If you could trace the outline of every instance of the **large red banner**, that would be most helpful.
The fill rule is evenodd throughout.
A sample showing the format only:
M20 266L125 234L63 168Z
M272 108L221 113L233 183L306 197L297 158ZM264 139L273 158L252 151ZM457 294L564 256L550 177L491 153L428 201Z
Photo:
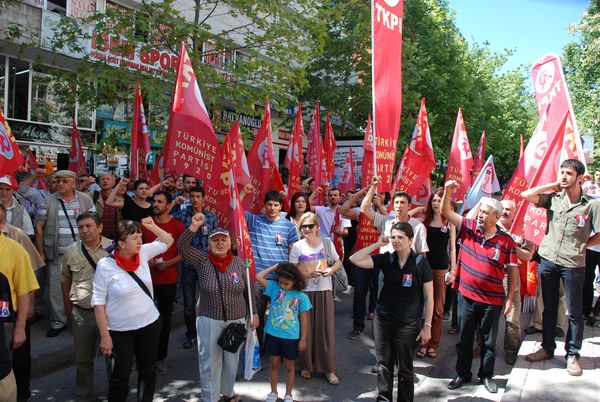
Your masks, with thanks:
M185 44L181 43L180 58L165 145L165 170L188 174L201 180L206 193L204 204L209 211L217 214L220 224L226 227L229 220L228 204L222 202L228 195L227 185L229 172L222 169L222 153L198 85L191 61L185 48Z
M287 199L289 204L291 198L295 193L300 191L302 183L301 176L304 170L303 143L304 131L302 117L302 104L299 103L292 131L292 137L287 151L284 165L289 169Z
M393 191L404 191L413 196L421 193L423 184L429 179L432 171L435 167L436 162L433 150L425 105L425 98L422 98L420 109L418 116L409 146L405 150L395 177L395 183Z
M146 164L146 157L150 150L149 130L147 126L139 82L137 81L132 127L130 158L130 168L129 177L137 180L137 179L141 178L148 179L148 174Z
M468 139L461 108L459 108L455 128L453 139L451 147L447 173L445 181L454 180L459 184L458 190L453 195L454 201L463 201L466 193L471 184L471 170L473 166L473 160L469 141Z
M72 130L71 145L69 156L69 160L68 169L74 172L79 176L81 174L87 174L87 170L85 158L83 151L82 146L80 135L78 130L76 124L75 120L73 120Z
M0 175L12 174L25 164L25 160L19 148L15 138L3 114L1 107L0 110Z
M372 65L373 87L374 133L376 140L376 151L377 175L381 177L380 191L384 192L391 191L394 165L396 157L396 148L400 125L402 102L402 39L403 17L403 0L372 0Z

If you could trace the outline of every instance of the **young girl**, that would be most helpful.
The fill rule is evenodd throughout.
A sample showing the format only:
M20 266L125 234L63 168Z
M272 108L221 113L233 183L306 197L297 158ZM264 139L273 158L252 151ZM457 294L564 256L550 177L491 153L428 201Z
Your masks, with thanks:
M281 359L283 358L286 374L286 393L283 402L293 402L292 393L294 382L294 362L299 356L299 352L304 351L306 347L308 311L312 306L306 294L301 291L307 286L305 278L295 265L287 262L283 262L268 268L256 274L257 281L265 288L263 293L271 299L269 312L265 327L265 342L264 351L270 358L270 375L271 391L267 397L266 402L275 402L279 399L277 389ZM276 280L267 280L266 276L275 271Z

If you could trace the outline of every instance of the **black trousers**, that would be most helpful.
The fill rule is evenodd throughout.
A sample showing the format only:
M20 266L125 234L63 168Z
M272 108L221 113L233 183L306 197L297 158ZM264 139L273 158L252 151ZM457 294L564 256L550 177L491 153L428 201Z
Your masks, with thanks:
M134 354L136 359L136 367L138 374L137 401L152 402L156 383L156 358L161 324L160 319L140 329L128 331L109 331L113 344L112 362L113 366L109 383L108 402L127 402L129 380Z
M17 401L26 401L30 396L31 359L31 342L30 323L28 319L25 326L26 340L21 346L16 349L13 349L12 354L13 372L14 372L17 388Z
M171 323L173 304L176 297L177 288L177 284L176 284L153 285L156 306L160 314L161 320L161 325L159 341L157 353L157 360L162 360L167 357L169 338L171 327Z
M460 339L456 346L457 355L456 370L457 374L463 378L470 381L472 374L471 370L472 362L475 331L479 328L481 335L481 363L478 375L480 379L487 378L492 378L494 370L495 360L495 350L498 331L498 323L502 310L502 306L483 303L465 297L460 293L458 293L458 304L459 314L458 321L460 333Z
M595 270L597 265L600 265L600 252L595 251L587 249L586 252L586 268L584 285L583 294L583 315L586 316L592 313L593 309L594 288Z
M413 401L414 395L414 373L413 360L417 344L416 339L420 330L420 322L416 320L410 324L405 324L383 318L375 314L374 321L374 339L378 363L381 369L377 377L378 394L377 401L393 401L393 387L394 365L398 363L398 390L397 401Z

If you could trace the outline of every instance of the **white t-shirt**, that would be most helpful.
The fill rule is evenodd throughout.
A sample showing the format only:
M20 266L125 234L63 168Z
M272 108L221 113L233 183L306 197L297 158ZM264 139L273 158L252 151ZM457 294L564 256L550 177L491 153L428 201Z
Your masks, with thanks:
M107 319L109 329L115 331L127 331L142 328L154 322L160 316L153 301L127 272L116 265L114 258L104 257L98 262L96 271L93 280L93 292L91 306L105 305ZM148 261L158 255L167 251L166 244L157 239L153 242L142 245L140 251L140 265L134 273L139 277L153 296L152 281Z
M332 242L328 238L324 238L320 244L315 247L311 247L304 238L294 243L289 256L289 262L296 264L302 273L312 272L317 269L322 270L326 269L328 265L328 260L334 262L340 259ZM303 291L323 291L332 290L332 279L329 275L329 277L307 278L307 286ZM328 246L325 246L324 242L328 242Z
M330 238L332 225L335 217L335 210L328 206L315 206L315 213L319 220L320 225L319 234L320 237L325 237ZM341 217L341 228L347 228L351 227L351 223L349 219Z
M427 243L427 232L425 227L422 222L414 218L410 218L408 222L412 227L414 232L413 245L414 250L417 254L428 252L429 250ZM378 230L386 236L389 236L391 228L395 222L395 216L387 215L383 215L375 211L374 225ZM390 242L388 244L380 249L380 253L384 253L387 251L393 252L394 250Z

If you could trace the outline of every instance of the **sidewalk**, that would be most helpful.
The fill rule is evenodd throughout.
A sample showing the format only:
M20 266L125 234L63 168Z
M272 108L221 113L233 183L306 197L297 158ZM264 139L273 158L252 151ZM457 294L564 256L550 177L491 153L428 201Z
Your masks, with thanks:
M542 340L542 334L529 335L525 337L520 349L518 359L510 374L507 385L502 398L502 402L510 402L525 401L529 402L544 401L544 402L577 400L582 401L600 401L600 328L585 326L584 337L580 362L583 371L582 377L571 377L566 371L566 361L564 355L564 337L556 340L557 346L554 359L535 363L531 363L525 360L526 355L533 352L539 348Z

